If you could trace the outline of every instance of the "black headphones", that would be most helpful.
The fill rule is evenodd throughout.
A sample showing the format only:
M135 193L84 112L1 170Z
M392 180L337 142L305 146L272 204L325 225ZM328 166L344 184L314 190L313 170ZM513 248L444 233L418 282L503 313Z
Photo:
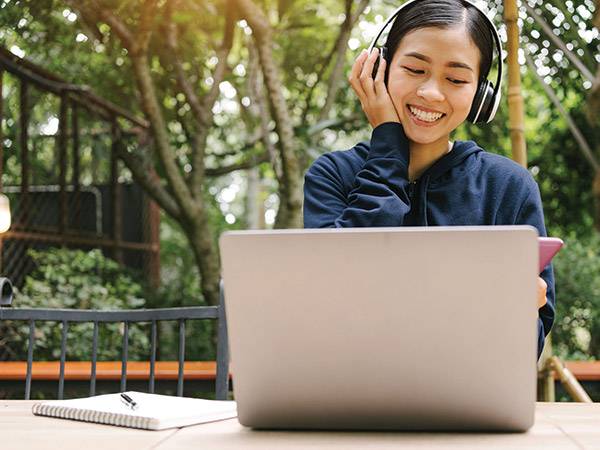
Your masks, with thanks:
M496 27L483 11L476 7L474 8L485 18L494 39L498 56L498 73L496 83L496 88L488 79L481 79L478 84L477 90L467 120L473 123L487 123L491 121L495 115L499 104L501 95L500 88L502 81L503 64L502 61L502 47L500 38ZM368 49L370 53L385 30L390 24L401 12L406 6L421 0L409 0L398 8L384 23L370 45ZM380 58L384 58L389 62L389 53L386 46L380 49ZM379 64L379 60L374 64L373 77L375 76ZM466 0L460 0L464 3L472 4Z

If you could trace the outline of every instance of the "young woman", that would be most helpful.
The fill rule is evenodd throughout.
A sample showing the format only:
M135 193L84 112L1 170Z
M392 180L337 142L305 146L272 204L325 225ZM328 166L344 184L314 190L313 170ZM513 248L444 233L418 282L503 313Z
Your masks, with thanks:
M349 80L373 129L370 142L362 142L349 150L324 154L313 163L305 177L304 223L306 228L459 225L505 225L528 224L537 228L541 237L546 235L539 188L528 171L508 158L486 152L473 142L450 141L450 134L468 118L472 120L472 106L481 82L485 82L492 63L494 42L492 26L482 12L465 0L417 0L403 7L396 18L388 35L386 59L381 59L373 78L374 67L379 58L379 50L363 51L354 63ZM554 282L552 268L549 264L538 279L539 335L538 358L554 320Z

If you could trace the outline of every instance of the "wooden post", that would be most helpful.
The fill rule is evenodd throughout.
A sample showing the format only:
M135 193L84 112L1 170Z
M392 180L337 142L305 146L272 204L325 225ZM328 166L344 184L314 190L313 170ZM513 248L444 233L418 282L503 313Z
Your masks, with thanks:
M21 119L20 123L21 129L20 139L21 149L21 167L22 171L21 190L21 208L23 228L28 231L30 227L30 220L29 173L28 131L29 119L29 84L21 78L20 107Z
M111 203L112 237L115 244L113 250L113 257L118 263L124 263L122 246L120 245L122 241L122 211L121 192L119 182L119 160L117 152L117 145L119 145L120 133L115 117L112 124L112 131L111 168L110 181Z
M160 208L150 196L144 193L143 195L144 201L144 211L143 215L146 226L143 227L144 239L146 243L150 244L150 248L147 253L147 257L144 257L146 273L152 289L157 289L160 285ZM155 171L151 168L153 178L158 180L158 176Z
M524 123L524 112L523 99L521 89L521 83L520 66L518 60L519 40L518 13L517 0L505 0L504 4L505 14L505 20L507 27L507 38L508 93L509 117L509 126L512 150L512 159L527 168L527 160L525 136Z
M527 160L524 121L524 110L521 83L520 66L518 60L519 41L518 12L517 0L505 0L504 4L508 38L507 47L508 85L509 123L513 159L527 169ZM549 362L552 356L552 349L551 340L548 335L540 361L539 384L539 398L544 401L554 401L555 396L553 375L547 370L550 366Z
M72 205L73 209L73 227L80 232L82 231L81 202L80 170L79 132L78 115L78 107L74 104L71 109L72 144L72 166L73 168L71 185L73 185L73 201Z
M67 216L68 212L67 207L67 194L66 190L67 168L68 127L68 96L66 93L62 93L60 100L59 127L58 143L59 159L59 183L60 187L59 200L59 233L62 238L66 237L67 227Z

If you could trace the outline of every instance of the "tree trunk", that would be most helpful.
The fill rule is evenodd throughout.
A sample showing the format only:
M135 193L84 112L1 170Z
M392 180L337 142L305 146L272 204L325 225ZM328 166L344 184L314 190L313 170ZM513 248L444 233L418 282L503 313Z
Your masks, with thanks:
M283 89L278 67L273 51L274 45L272 28L264 11L250 0L235 0L242 14L252 29L258 53L268 97L273 113L279 140L278 146L280 150L281 160L281 176L278 177L280 194L280 204L276 224L276 228L301 228L303 223L302 216L302 173L297 155L296 138L288 106L282 93Z
M221 276L220 269L220 260L214 239L208 228L208 221L205 212L202 210L196 217L195 221L189 221L185 220L183 224L183 229L188 238L198 266L200 271L202 292L206 302L211 305L219 305L219 288Z

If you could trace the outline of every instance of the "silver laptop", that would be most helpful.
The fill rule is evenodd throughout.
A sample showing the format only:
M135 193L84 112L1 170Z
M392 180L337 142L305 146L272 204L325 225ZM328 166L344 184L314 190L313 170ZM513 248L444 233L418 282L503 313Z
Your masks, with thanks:
M534 227L451 227L229 232L220 241L234 389L240 422L248 427L298 429L523 431L532 426L536 394L538 236Z

